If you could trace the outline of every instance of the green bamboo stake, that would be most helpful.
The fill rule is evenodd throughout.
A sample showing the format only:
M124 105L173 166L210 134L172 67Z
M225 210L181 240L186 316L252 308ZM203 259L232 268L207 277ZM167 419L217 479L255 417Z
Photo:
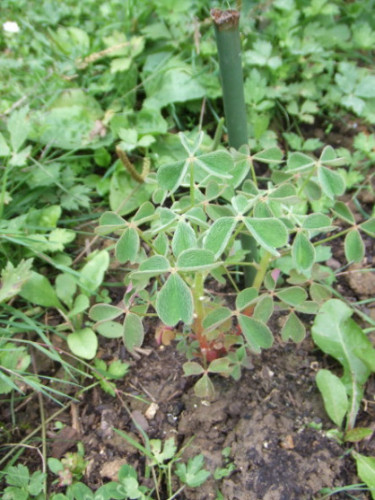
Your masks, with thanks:
M242 64L241 59L241 47L239 31L239 23L240 13L236 10L229 10L223 11L219 9L211 9L211 16L214 23L219 62L221 82L222 84L224 109L229 141L229 146L238 149L242 146L248 143L247 120L246 108L244 96ZM250 235L241 235L241 239L242 247L249 252L246 261L249 262L255 262L257 251L256 242ZM243 272L244 272L246 286L252 286L256 272L255 266L244 266Z

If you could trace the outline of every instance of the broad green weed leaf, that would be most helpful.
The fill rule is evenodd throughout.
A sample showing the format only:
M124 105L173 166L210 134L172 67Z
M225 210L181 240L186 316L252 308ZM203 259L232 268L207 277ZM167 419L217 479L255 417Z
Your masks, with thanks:
M344 370L342 381L345 386L350 399L350 404L348 422L347 427L350 428L354 426L356 416L363 394L363 387L370 373L369 369L366 365L355 353L357 349L372 350L372 344L357 323L350 318L352 311L348 306L339 300L335 299L330 299L322 305L318 314L316 315L312 329L312 336L315 343L322 351L338 360L342 365Z
M117 170L111 178L109 200L111 209L121 215L125 215L139 208L141 204L149 200L155 187L154 185L146 183L139 183L131 177L129 173L122 170Z
M45 307L54 307L60 309L64 309L58 298L56 293L52 286L46 277L33 271L31 273L31 277L23 286L20 295L25 299L35 304Z
M305 326L294 312L289 314L281 332L281 336L284 341L288 341L290 339L297 343L302 341L305 338L306 332Z
M314 263L315 259L315 251L314 247L304 233L300 232L295 236L292 247L292 256L294 264L296 268L299 272L305 273L310 270Z
M203 320L203 328L208 331L215 329L219 326L227 321L231 318L232 314L231 310L225 307L219 307L214 309L214 310L207 314Z
M333 210L332 208L333 211L336 215L350 224L355 224L355 219L353 214L349 207L343 202L341 201L337 201L334 205Z
M373 237L375 237L375 218L372 218L367 221L361 224L360 227L364 232Z
M111 320L116 318L125 312L124 310L118 307L107 304L96 304L90 309L89 316L93 321L106 321Z
M253 304L255 300L258 296L258 292L256 288L252 287L251 287L240 291L237 295L236 300L236 309L240 311L248 307L249 305Z
M306 291L302 287L294 286L293 287L289 287L282 290L276 293L276 296L282 301L289 305L294 306L298 305L305 301L307 297Z
M332 199L343 194L345 190L345 182L343 178L340 174L329 169L323 166L318 169L318 178L323 191L328 197Z
M344 243L345 256L348 262L354 262L358 263L362 261L365 255L365 247L359 231L356 229L351 229L346 235Z
M325 286L314 282L314 283L311 284L310 289L310 295L313 301L319 303L319 304L331 298L332 296L332 292Z
M214 222L208 231L205 237L204 242L204 248L205 248L213 252L216 260L221 255L226 248L237 222L236 222L235 218L229 217L222 217Z
M99 226L95 230L96 234L105 235L111 233L126 226L125 220L114 212L106 212L99 218Z
M322 191L320 185L315 182L311 180L310 180L308 181L307 181L304 187L304 191L308 199L312 201L315 201L320 199L322 195Z
M191 324L193 320L193 299L191 291L179 275L175 273L170 275L166 282L158 293L156 301L156 310L162 322L169 326L175 326L180 320L186 324Z
M227 179L231 178L230 172L233 167L233 161L232 157L228 151L224 150L220 150L201 155L195 158L194 164L198 165L201 168L208 173L218 177Z
M80 272L80 285L84 292L94 293L99 287L103 281L105 273L109 265L109 253L105 250L101 250L88 261L84 266Z
M98 333L107 338L119 338L123 337L123 335L124 329L122 324L114 321L109 320L109 321L100 322L100 323L95 325L95 329L96 329Z
M367 457L356 452L352 452L353 457L356 461L357 469L357 473L361 480L365 482L369 489L373 500L375 500L375 457Z
M266 294L264 294L257 303L254 310L253 314L253 318L264 323L268 321L272 314L274 309L274 303L272 297Z
M8 485L14 486L27 489L28 483L29 485L29 480L30 476L28 468L22 464L18 464L17 466L11 466L6 472L6 481Z
M349 431L345 432L345 437L344 435L345 442L359 442L373 434L373 429L369 428L357 428L359 427L348 430Z
M292 153L288 156L287 165L287 170L295 172L300 172L308 170L315 165L315 159L302 153Z
M240 314L238 319L240 327L246 340L249 345L250 349L259 354L262 348L270 348L273 343L273 337L272 333L268 327L263 323L250 317Z
M203 468L204 462L204 458L202 454L201 454L191 458L190 458L187 465L183 463L179 462L176 465L176 474L182 482L191 488L197 488L203 484L207 480L211 473Z
M136 277L141 276L149 277L158 275L170 271L170 265L168 260L164 256L160 255L154 255L141 263L141 264L136 272L131 275Z
M335 424L339 427L341 427L345 416L349 407L349 403L346 392L346 388L340 379L328 370L322 369L318 371L316 378L316 383L323 397L324 405L328 415Z
M323 214L317 213L313 213L315 214L308 215L303 222L303 223L302 227L307 230L327 230L331 228L332 228L332 224L331 219L327 216Z
M142 320L139 316L131 312L126 315L123 326L123 338L125 347L131 352L134 352L134 349L142 346L144 338L144 330Z
M10 149L7 144L2 134L0 132L0 157L6 157L10 155Z
M278 256L281 254L275 249L285 246L288 240L288 232L284 224L278 219L274 219L268 218L262 219L246 217L244 220L246 226L250 233L260 245L273 255Z
M214 360L209 364L208 371L210 373L218 373L224 375L229 375L232 370L232 368L230 364L230 360L226 357L222 357L224 358L219 358Z
M75 295L77 288L77 280L70 274L66 273L62 273L57 276L55 281L55 285L56 291L58 298L66 304L68 308L72 307L73 300L73 296Z
M204 374L196 383L194 386L194 392L196 396L203 399L207 399L209 400L214 398L215 396L215 391L214 386L212 382L207 374Z
M180 221L177 226L173 236L172 243L172 247L173 253L177 258L182 251L196 247L197 241L194 231L191 226L184 221Z
M169 242L168 238L164 232L160 232L153 242L153 245L156 252L157 253L163 256L165 256L168 252L169 246Z
M24 107L20 109L13 112L8 121L7 126L8 130L10 134L10 140L13 152L18 152L24 143L29 133L31 126L30 122L26 118L29 111L29 107Z
M191 376L200 375L204 373L204 369L199 363L195 362L191 361L193 362L185 362L183 365L183 369L185 377L186 376Z
M283 158L283 154L280 148L276 147L271 147L253 155L253 159L260 162L268 164L279 164Z
M163 188L173 193L181 184L189 166L189 162L185 161L179 161L174 163L166 165L162 165L158 170L157 175L158 184Z
M178 257L176 265L179 271L184 272L199 271L208 270L218 266L222 263L218 262L215 262L214 255L211 251L203 249L189 249L183 251Z
M117 260L121 263L131 262L132 263L134 262L138 254L139 250L140 242L137 230L133 227L128 227L130 228L125 229L119 240L117 242L115 249L115 253Z
M68 315L69 318L73 317L83 312L87 309L89 308L90 304L89 299L86 295L80 294L75 298L73 305L73 306Z
M272 191L270 193L268 197L273 200L279 200L284 202L298 200L297 196L296 189L293 185L289 184L283 184Z
M325 146L321 154L320 159L320 163L325 165L332 166L340 166L344 164L345 164L345 159L341 157L338 157L336 152L334 148L331 146Z
M94 358L96 354L98 346L98 342L96 334L89 328L85 328L68 335L67 338L68 345L73 354L84 359L90 360Z
M29 259L25 260L22 260L15 268L9 260L6 265L2 270L0 278L0 303L9 299L19 293L23 286L31 277L31 270L33 259Z

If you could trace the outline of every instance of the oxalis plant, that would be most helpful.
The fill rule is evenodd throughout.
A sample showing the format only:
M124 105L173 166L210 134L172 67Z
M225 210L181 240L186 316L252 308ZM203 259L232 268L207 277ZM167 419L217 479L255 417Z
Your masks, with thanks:
M323 303L329 299L333 273L323 263L330 255L329 242L340 236L344 238L345 253L348 261L361 261L364 254L363 233L375 236L375 220L371 219L359 224L355 223L353 215L344 203L334 199L345 191L344 179L334 169L343 163L331 146L324 147L319 158L300 153L291 153L285 161L281 149L274 147L252 154L247 146L234 150L219 149L212 151L212 142L201 132L192 138L179 134L185 157L175 162L160 165L156 174L149 174L145 181L154 187L152 200L142 204L133 216L126 220L113 212L106 212L101 217L97 232L102 235L110 234L116 238L115 254L118 261L129 266L125 279L126 289L123 300L118 305L96 304L89 310L97 333L110 338L123 338L126 348L133 353L142 345L144 337L144 321L155 316L159 319L158 338L162 340L165 333L177 337L178 349L186 353L187 361L183 366L185 375L200 377L194 386L197 396L208 398L214 395L214 387L209 375L218 374L239 380L242 368L250 366L250 356L272 346L275 338L267 323L275 310L280 311L285 319L280 334L283 341L301 342L305 336L305 327L300 315L317 313ZM242 235L250 235L257 243L257 256L249 263L239 242ZM252 286L245 288L242 284L243 270L246 265L256 270ZM256 179L255 164L268 164L270 177ZM311 204L317 204L318 199L327 213L311 211ZM226 302L220 292L223 288L232 293L233 300Z

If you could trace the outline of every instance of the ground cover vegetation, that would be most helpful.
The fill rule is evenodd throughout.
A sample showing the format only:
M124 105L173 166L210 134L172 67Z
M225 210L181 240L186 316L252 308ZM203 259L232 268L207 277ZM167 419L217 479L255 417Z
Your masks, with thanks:
M310 351L318 354L311 390L318 389L329 420L310 425L336 443L355 466L361 484L334 483L272 495L256 490L252 498L375 498L375 449L372 442L373 427L364 414L372 415L374 402L365 389L375 369L373 247L374 243L375 75L373 67L375 24L371 15L372 2L280 0L231 4L196 0L120 1L96 2L3 0L0 38L2 86L0 93L0 305L0 395L1 477L5 499L195 499L206 483L212 498L231 498L229 478L239 470L230 441L221 447L221 464L206 464L204 450L176 436L148 436L144 414L130 410L124 398L142 360L164 350L171 352L181 379L191 381L191 395L206 403L224 401L223 386L239 387L256 362L265 370L265 351L277 348L278 356L311 341ZM76 430L57 418L98 392L119 403L130 422L128 430L116 420L101 427L122 427L114 432L138 457L134 463L116 463L116 475L104 475L100 486L88 481L89 459L77 431L72 446L57 452L49 436ZM224 116L216 40L210 12L210 8L239 8L247 144L232 148ZM353 293L340 281L345 274L370 284L366 292ZM38 415L31 428L20 422L19 412L35 401ZM139 403L150 399L149 389L130 396ZM151 399L146 419L152 421L159 406ZM251 236L251 256L242 242Z

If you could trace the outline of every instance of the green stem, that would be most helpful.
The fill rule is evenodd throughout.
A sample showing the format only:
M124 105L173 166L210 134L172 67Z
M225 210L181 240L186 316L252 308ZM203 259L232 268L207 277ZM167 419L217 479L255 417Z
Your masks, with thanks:
M5 199L7 180L10 170L10 166L9 162L8 162L5 168L4 174L3 176L1 189L0 198L0 219L2 218L4 209Z
M241 57L241 44L239 32L239 19L240 15L238 11L234 10L221 11L220 9L212 9L211 14L214 24L219 59L220 73L223 91L224 110L226 121L230 146L237 149L248 143L247 120L246 106L244 96L243 77ZM246 262L256 261L257 249L256 241L249 234L243 234L241 238L242 247L249 252L246 257ZM253 267L246 266L244 268L245 286L251 286L255 276Z
M266 273L268 268L269 263L272 258L272 256L269 252L265 252L261 259L254 279L253 286L258 290L259 290L263 282Z

